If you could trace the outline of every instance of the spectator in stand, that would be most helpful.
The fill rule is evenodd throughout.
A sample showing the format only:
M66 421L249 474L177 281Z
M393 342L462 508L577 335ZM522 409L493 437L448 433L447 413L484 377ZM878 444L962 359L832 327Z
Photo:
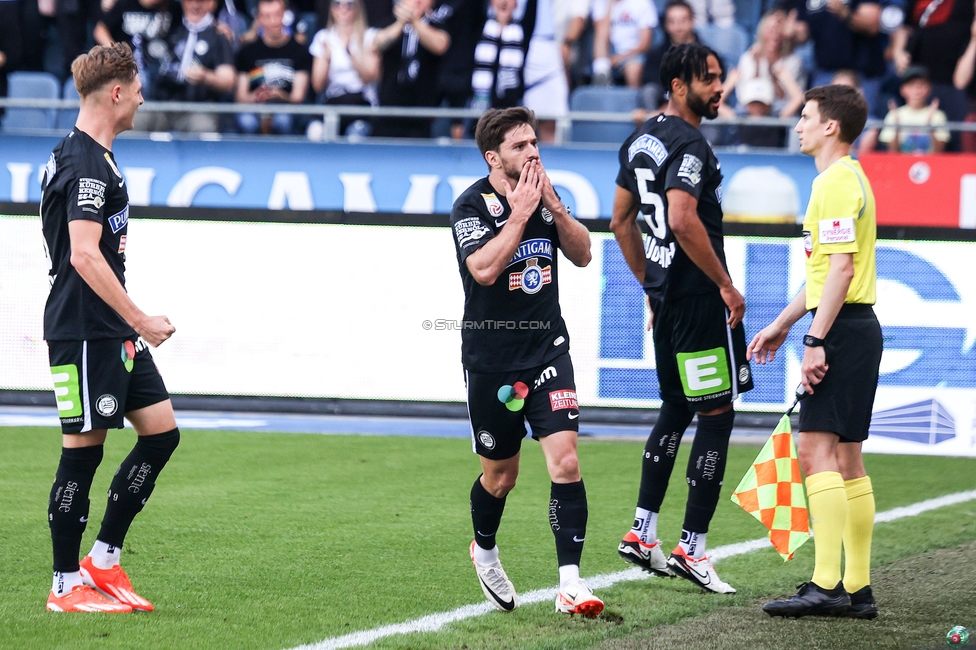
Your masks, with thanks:
M669 0L664 9L662 19L665 36L663 41L652 46L646 53L642 75L641 98L641 106L634 114L635 121L640 124L648 118L648 111L657 111L667 100L660 79L660 70L661 62L666 51L675 45L699 42L699 38L694 29L694 15L692 7L684 0Z
M765 87L769 88L773 95L770 103L771 113L784 118L794 116L803 103L803 93L804 73L802 63L798 57L792 53L790 43L785 37L783 29L787 14L781 10L772 10L762 17L757 28L756 41L740 58L736 67L731 70L725 82L719 112L726 117L735 117L736 113L726 102L733 89L742 108L737 112L755 114L755 111L747 111L742 95L747 85L752 84L751 95L765 97ZM763 80L762 91L757 90L761 86L753 83L757 79Z
M372 46L378 30L367 26L362 0L330 0L330 7L326 27L316 33L309 48L309 52L314 58L312 65L312 85L319 104L353 106L376 106L378 102L375 83L379 77L380 67L379 56ZM339 134L345 134L349 126L359 118L346 116L340 119Z
M879 129L875 128L865 128L851 146L852 155L856 157L863 153L874 151L876 148ZM845 85L854 88L863 94L859 78L856 72L852 70L839 70L832 78L830 82L832 84Z
M594 56L593 67L594 83L619 82L633 88L639 88L645 60L644 54L651 45L653 29L658 25L658 19L652 0L595 0L592 13L594 24Z
M540 142L553 142L555 138L556 124L555 119L547 119L548 116L559 117L569 112L569 89L560 46L556 39L554 5L565 0L535 0L535 18L525 62L524 73L525 86L524 105L535 113L539 118L536 133ZM527 0L520 0L515 15L521 21L526 9Z
M100 0L55 0L55 20L57 28L58 40L62 57L60 69L58 75L63 81L71 76L71 64L77 56L88 51L89 38L91 34L89 26L97 21L101 14Z
M953 83L954 72L958 61L965 51L970 39L970 31L974 18L974 4L972 0L907 0L904 24L892 36L892 54L897 72L902 75L909 66L923 66L929 71L932 96L939 100L939 105L949 121L963 121L967 113L967 102L965 92L957 88ZM951 149L958 150L958 137L954 137Z
M802 43L812 38L813 44L815 69L812 75L811 87L827 84L838 70L855 70L860 77L862 89L871 115L880 116L879 93L886 70L886 63L884 58L885 38L881 32L881 4L876 0L828 0L824 2L816 0L788 0L783 8L791 13L796 12L793 23L797 40Z
M450 38L450 46L441 59L439 69L437 86L440 99L439 105L454 108L464 108L469 106L472 98L472 89L471 84L474 65L475 47L481 36L486 17L483 0L443 0L440 7L441 11L450 11L447 24L447 28ZM451 119L451 137L456 140L462 139L466 133L465 121L459 118Z
M20 64L21 52L21 29L20 20L21 4L20 0L0 0L0 98L7 96L7 76L9 72L17 70ZM5 112L0 108L0 119Z
M116 0L113 5L96 25L93 34L96 44L107 46L114 42L125 42L131 46L143 86L143 95L146 100L154 100L151 91L156 85L155 80L146 64L149 49L165 47L163 42L172 27L173 19L169 0ZM151 45L155 40L157 45Z
M774 104L776 100L774 80L768 76L757 76L743 81L736 85L736 94L744 116L751 118L759 118L768 117L773 114ZM786 132L784 127L753 124L742 124L737 127L735 143L751 147L780 148L784 146Z
M372 45L381 55L382 71L379 92L380 105L394 107L432 107L438 105L437 81L440 58L450 47L450 37L446 27L451 12L434 10L434 0L398 0L394 6L395 21L376 35ZM429 138L430 134L430 118L383 118L378 120L374 128L374 134L383 137Z
M889 111L884 120L885 125L880 134L879 140L888 145L888 150L893 153L925 154L943 152L950 139L950 133L944 128L936 129L932 127L946 124L946 114L938 108L940 104L938 97L930 100L932 87L928 75L928 71L922 66L908 66L902 75L900 93L907 103L898 108L893 99L889 104Z
M150 47L148 64L158 76L151 96L160 101L213 102L221 100L235 89L236 77L230 40L217 30L215 18L216 0L181 0L183 16L180 24L174 26L158 51ZM136 130L195 132L217 132L220 118L216 113L194 112L138 112L135 118Z
M968 113L965 122L976 122L976 74L973 73L976 69L976 19L975 17L970 30L970 39L964 52L957 62L953 77L954 87L967 93ZM963 132L961 136L962 150L968 152L976 152L976 132Z
M514 19L513 15L517 4L517 0L490 0L488 16L474 54L474 68L471 81L473 94L472 107L484 111L490 108L508 108L522 105L525 87L524 78L525 58L536 15L536 0L528 0L521 21Z
M720 27L731 27L735 21L735 5L733 0L688 0L689 5L692 7L694 15L694 26L700 28L709 23L714 24Z
M236 102L240 103L257 104L303 104L307 97L312 60L308 51L284 30L283 18L286 10L285 0L258 0L256 22L259 26L259 40L242 47L236 56L237 80ZM260 132L287 135L295 133L296 116L289 113L275 113L268 115L260 115L256 113L242 113L237 115L238 128L242 133L253 134Z
M568 81L572 87L572 78L571 71L576 64L580 57L580 41L586 29L590 11L590 0L563 0L553 3L554 19L554 25L556 36L556 41L560 45Z

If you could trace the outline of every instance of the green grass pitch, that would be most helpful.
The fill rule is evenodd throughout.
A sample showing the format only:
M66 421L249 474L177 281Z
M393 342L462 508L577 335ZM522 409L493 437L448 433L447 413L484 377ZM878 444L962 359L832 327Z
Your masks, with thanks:
M467 497L479 466L467 440L422 438L186 431L149 504L132 526L122 559L138 590L157 605L155 613L114 616L50 614L43 609L50 583L51 555L45 508L60 448L59 431L39 428L0 428L0 540L6 589L0 601L0 648L285 648L438 613L484 600L466 553L472 536ZM813 544L808 543L785 565L771 548L718 563L720 575L740 590L736 596L703 595L685 581L654 579L619 584L598 592L608 604L604 615L594 621L555 615L549 602L454 623L441 632L385 638L376 646L403 648L486 648L685 647L655 641L695 634L697 622L733 636L710 647L731 647L736 627L713 617L739 611L755 620L747 632L768 634L741 647L786 647L785 637L804 640L802 647L917 647L945 642L934 633L960 623L976 629L972 581L947 595L933 585L934 596L969 609L970 620L955 620L952 608L930 614L932 629L909 624L881 591L882 616L875 622L834 621L824 622L772 621L755 614L762 599L790 592L812 572ZM626 569L614 548L632 520L642 443L580 440L580 457L589 500L589 525L582 569L584 577ZM555 586L557 579L553 543L546 516L549 482L537 443L526 441L518 486L509 498L498 539L505 568L520 592ZM876 527L875 568L893 585L924 579L898 567L925 552L968 544L970 561L976 538L976 503L971 501ZM871 456L865 460L875 487L878 511L976 487L976 460L958 458ZM722 499L707 539L711 547L763 537L764 528L727 499L759 447L732 446ZM105 458L93 485L91 521L81 551L87 552L97 532L111 475L134 441L132 430L110 433ZM685 448L679 459L658 527L666 548L675 545L683 513ZM887 624L889 645L872 646L869 626Z

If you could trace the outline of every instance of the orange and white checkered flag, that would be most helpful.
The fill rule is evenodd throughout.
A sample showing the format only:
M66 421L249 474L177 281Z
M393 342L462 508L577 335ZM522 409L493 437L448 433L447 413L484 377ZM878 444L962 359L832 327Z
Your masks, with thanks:
M786 562L792 558L794 553L810 536L807 503L788 412L783 417L732 495L730 499L768 528L770 541Z

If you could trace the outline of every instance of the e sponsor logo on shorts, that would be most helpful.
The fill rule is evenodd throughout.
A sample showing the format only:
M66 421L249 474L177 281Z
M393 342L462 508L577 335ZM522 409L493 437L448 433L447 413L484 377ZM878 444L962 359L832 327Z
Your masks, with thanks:
M74 418L83 415L83 409L80 396L80 386L77 366L73 364L50 367L59 416L65 424L65 418Z
M102 417L111 417L118 411L118 401L112 394L104 394L95 401L95 409Z
M485 448L490 451L494 449L497 443L491 433L485 430L480 430L477 435L478 440L481 445Z
M676 355L680 377L685 395L690 398L716 394L732 389L727 355L725 349L720 346L709 350L687 353L680 353Z
M557 371L554 366L549 366L544 369L540 375L534 382L534 388L538 388L547 381L557 376L558 375Z

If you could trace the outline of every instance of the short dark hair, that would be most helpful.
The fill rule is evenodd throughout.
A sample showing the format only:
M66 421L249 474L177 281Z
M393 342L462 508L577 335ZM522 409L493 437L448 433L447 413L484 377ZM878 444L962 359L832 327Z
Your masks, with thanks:
M828 120L837 120L840 128L840 140L850 145L862 132L866 123L868 115L868 107L864 96L856 89L843 85L833 84L819 86L812 88L805 93L804 98L805 102L816 100L822 123Z
M665 91L670 93L672 81L677 78L689 85L695 77L702 79L706 77L708 72L707 56L715 56L724 71L721 57L714 50L703 44L698 42L672 46L664 54L660 68L660 81Z
M71 68L75 86L79 94L83 98L100 89L110 82L115 81L126 83L130 83L136 78L138 71L130 46L125 43L113 43L106 46L97 45L88 52L80 55L73 61Z
M525 107L511 107L503 109L489 109L479 120L476 127L475 138L478 146L483 156L489 151L498 151L507 134L511 129L521 125L526 124L537 130L537 119L533 111Z
M675 8L685 8L694 18L694 11L690 4L685 0L669 0L665 5L660 15L660 22L663 28L666 16L670 9Z

